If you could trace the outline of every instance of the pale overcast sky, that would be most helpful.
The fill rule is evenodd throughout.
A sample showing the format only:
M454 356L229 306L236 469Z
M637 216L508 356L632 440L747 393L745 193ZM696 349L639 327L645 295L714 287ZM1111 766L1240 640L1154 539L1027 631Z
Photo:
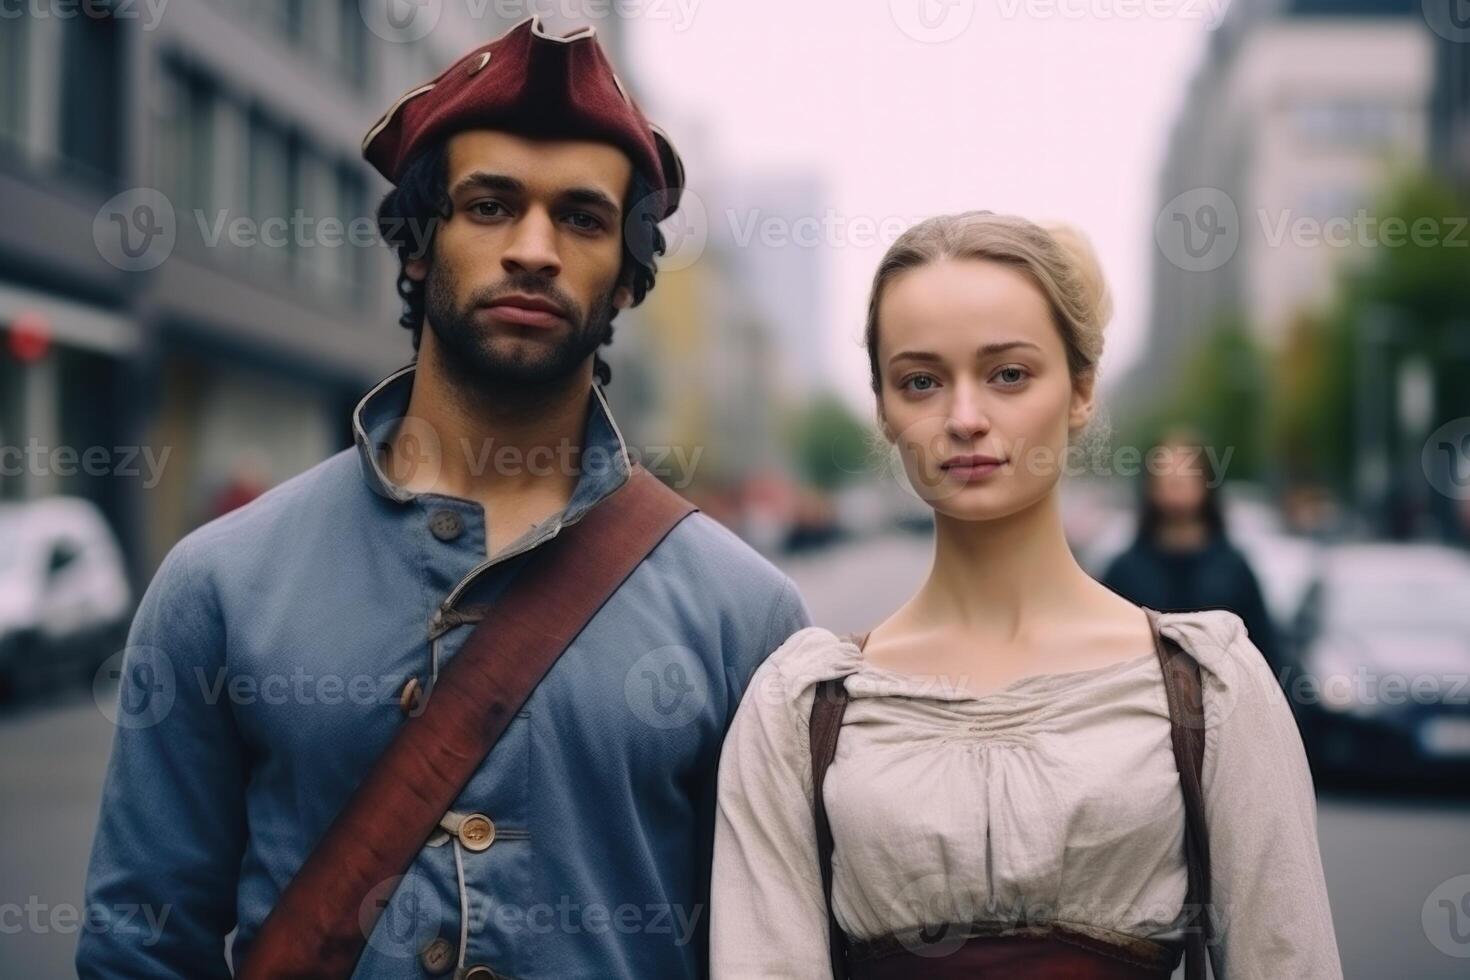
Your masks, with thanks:
M731 177L808 172L823 180L833 214L827 222L832 381L855 399L864 399L866 365L858 344L870 276L891 236L855 245L858 216L872 221L978 208L1072 221L1093 237L1114 290L1117 311L1109 332L1103 372L1116 375L1135 353L1146 319L1156 180L1167 133L1224 0L620 0L630 12L625 59L637 98L683 149L693 188L715 172Z

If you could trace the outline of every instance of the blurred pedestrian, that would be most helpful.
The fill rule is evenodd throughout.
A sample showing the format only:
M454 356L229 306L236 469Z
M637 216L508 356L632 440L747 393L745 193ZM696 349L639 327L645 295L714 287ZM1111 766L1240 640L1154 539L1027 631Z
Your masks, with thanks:
M1149 450L1147 471L1138 483L1138 523L1134 542L1111 562L1101 579L1105 585L1131 601L1163 611L1225 609L1240 615L1249 636L1279 679L1285 666L1279 633L1266 604L1259 582L1244 554L1229 539L1221 496L1220 479L1204 438L1189 428L1179 427L1166 434Z

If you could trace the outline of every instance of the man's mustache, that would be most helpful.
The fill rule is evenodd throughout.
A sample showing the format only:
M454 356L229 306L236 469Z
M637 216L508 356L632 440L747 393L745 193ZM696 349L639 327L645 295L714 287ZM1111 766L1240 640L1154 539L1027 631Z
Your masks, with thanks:
M542 297L559 307L564 315L575 322L581 322L583 310L548 278L532 274L518 274L507 277L499 283L476 292L470 299L470 307L487 306L508 295L521 294Z

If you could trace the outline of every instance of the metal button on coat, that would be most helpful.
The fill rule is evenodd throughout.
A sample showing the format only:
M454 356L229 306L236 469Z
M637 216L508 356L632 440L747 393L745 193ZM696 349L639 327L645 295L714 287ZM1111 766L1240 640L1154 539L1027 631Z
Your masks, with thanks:
M400 697L400 708L403 715L411 716L417 713L421 704L422 692L422 685L417 677L410 677L403 687Z
M421 952L420 959L424 970L431 976L441 976L450 972L455 965L456 951L455 946L445 938L439 936L425 946Z
M478 852L488 849L494 841L495 827L492 821L483 814L474 813L465 817L459 827L458 836L463 846L472 851Z
M459 514L455 511L447 509L442 509L431 512L429 519L429 527L434 536L442 541L451 541L458 537L463 531L463 522Z

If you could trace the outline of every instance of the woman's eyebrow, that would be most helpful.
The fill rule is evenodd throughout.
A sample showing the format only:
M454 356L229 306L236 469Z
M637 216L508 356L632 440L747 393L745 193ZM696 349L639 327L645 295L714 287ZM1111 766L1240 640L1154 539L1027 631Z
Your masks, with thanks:
M986 344L977 349L976 357L984 357L1018 348L1031 348L1040 352L1040 346L1029 341L1019 340L1011 340ZM902 359L908 359L926 362L939 362L944 359L934 351L900 351L890 357L890 363Z

